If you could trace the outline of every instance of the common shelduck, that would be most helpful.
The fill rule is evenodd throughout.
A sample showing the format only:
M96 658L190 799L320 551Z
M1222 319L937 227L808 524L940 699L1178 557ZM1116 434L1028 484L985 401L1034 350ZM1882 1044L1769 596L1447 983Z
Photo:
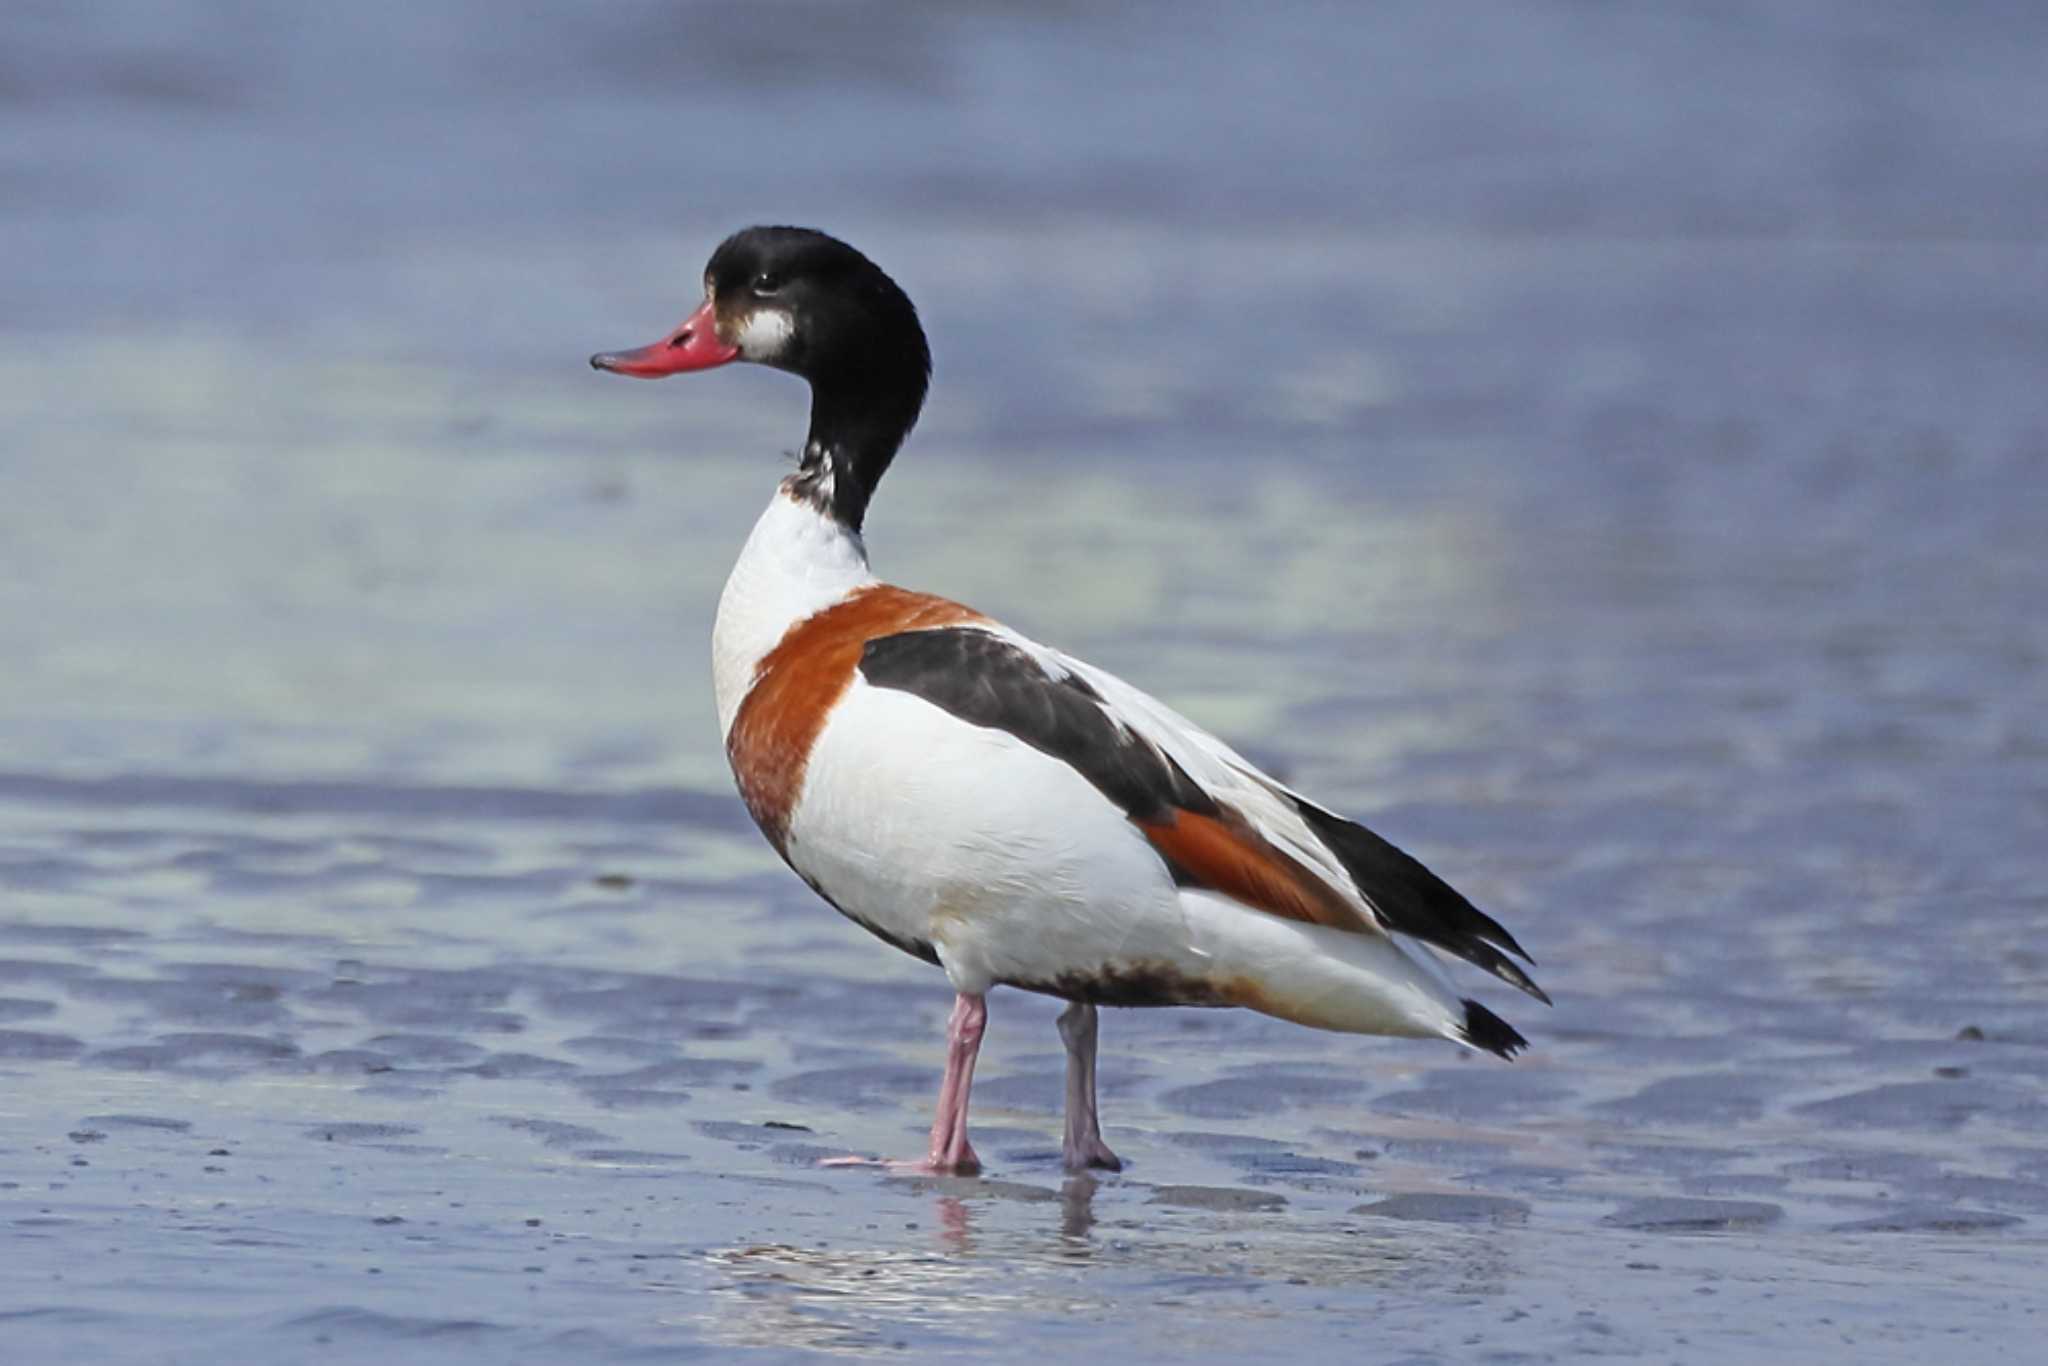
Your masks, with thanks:
M747 809L781 857L827 903L883 940L944 970L957 994L929 1150L917 1170L964 1174L980 1170L965 1120L990 987L1007 984L1069 1001L1058 1022L1067 1053L1064 1161L1072 1169L1121 1166L1100 1135L1095 1102L1096 1006L1242 1006L1311 1027L1371 1034L1442 1037L1508 1058L1527 1045L1521 1033L1452 986L1435 950L1467 960L1547 1003L1549 998L1509 955L1532 961L1506 929L1385 838L1308 800L1145 692L952 601L879 581L860 534L867 506L926 399L931 355L913 303L885 273L849 245L812 229L755 226L729 237L709 258L701 307L654 345L590 358L599 369L646 379L747 361L798 374L811 384L811 424L796 471L784 478L747 540L720 598L712 639L716 705L728 757Z

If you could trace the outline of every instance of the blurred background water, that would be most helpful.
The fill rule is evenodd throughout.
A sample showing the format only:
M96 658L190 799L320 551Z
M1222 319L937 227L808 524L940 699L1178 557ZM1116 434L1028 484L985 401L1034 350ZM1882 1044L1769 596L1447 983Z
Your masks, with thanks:
M1243 1355L1283 1330L1304 1349L1414 1360L1558 1356L1981 1359L2038 1336L2048 1182L2048 750L2042 496L2048 477L2048 12L2028 5L672 5L17 3L0 18L0 1221L0 1356L160 1361L272 1356L617 1360L657 1352ZM1490 997L1536 1044L1516 1068L1203 1012L1112 1013L1105 1025L1106 1118L1133 1171L1097 1185L1056 1172L1057 1059L1046 1002L998 999L981 1092L993 1179L933 1187L811 1171L817 1151L905 1146L934 1083L944 983L842 924L780 869L732 800L709 703L706 637L718 583L803 429L801 385L761 371L634 386L589 373L589 351L646 341L689 310L710 248L756 220L824 226L877 258L919 301L939 359L934 400L868 524L884 575L959 597L1126 674L1427 858L1531 945L1558 1010Z

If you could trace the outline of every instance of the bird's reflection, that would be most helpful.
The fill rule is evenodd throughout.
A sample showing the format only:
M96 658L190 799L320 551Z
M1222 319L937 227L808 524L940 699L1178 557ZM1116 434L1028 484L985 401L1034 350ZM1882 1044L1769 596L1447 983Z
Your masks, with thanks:
M1069 1175L1058 1192L1060 1252L1069 1256L1088 1253L1091 1233L1097 1221L1093 1205L1101 1183L1092 1174ZM953 1193L937 1192L934 1196L935 1222L940 1246L951 1254L972 1254L975 1250L974 1208L969 1199Z
M710 1300L692 1313L716 1339L737 1345L807 1346L840 1352L899 1343L923 1328L950 1335L974 1332L978 1320L993 1334L1002 1315L1037 1317L1055 1305L1081 1312L1105 1310L1129 1292L1133 1273L1150 1285L1163 1275L1188 1284L1227 1284L1243 1291L1283 1283L1365 1287L1397 1283L1466 1295L1500 1293L1509 1277L1511 1246L1499 1231L1267 1211L1255 1214L1159 1204L1152 1188L1083 1174L1066 1177L1058 1187L999 1180L920 1178L883 1183L931 1213L903 1225L914 1232L897 1245L737 1245L714 1252ZM1119 1232L1104 1242L1097 1227L1107 1217ZM1082 1278L1070 1273L1077 1262L1101 1264Z
M974 1251L972 1212L966 1202L953 1195L937 1195L934 1202L939 1241L948 1252L961 1255L970 1254Z
M1068 1245L1064 1250L1070 1255L1088 1255L1091 1230L1095 1227L1094 1201L1100 1183L1091 1174L1081 1173L1069 1177L1062 1186L1060 1234Z

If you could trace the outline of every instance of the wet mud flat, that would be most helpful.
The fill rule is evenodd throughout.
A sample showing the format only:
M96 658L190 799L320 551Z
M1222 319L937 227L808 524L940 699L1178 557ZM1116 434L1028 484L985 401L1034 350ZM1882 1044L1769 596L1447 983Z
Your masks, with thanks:
M1069 6L1025 22L1012 7L329 5L258 25L234 8L157 2L10 9L0 18L1 246L0 670L0 1362L511 1362L877 1358L1463 1361L2015 1362L2037 1351L2048 1306L2048 613L2037 491L2048 482L2040 12L2022 7L1417 7ZM940 357L933 403L868 520L878 570L977 606L1130 678L1440 870L1532 948L1557 1010L1473 983L1534 1045L1514 1066L1433 1044L1331 1037L1232 1012L1105 1012L1103 1114L1126 1173L1071 1179L1057 1169L1060 1054L1050 1001L998 993L975 1090L985 1180L924 1182L816 1166L821 1154L914 1152L938 1081L941 978L839 921L772 859L729 790L704 673L710 604L802 421L787 377L727 372L691 390L604 388L582 358L682 315L709 244L756 214L842 232L912 287Z
M1754 992L1715 995L1732 962L1638 986L1564 950L1545 971L1560 1008L1523 1018L1537 1046L1520 1066L1463 1057L1449 1046L1327 1037L1233 1011L1106 1012L1103 1106L1126 1173L1072 1178L1058 1170L1059 1051L1049 1001L999 993L976 1097L984 1179L910 1179L816 1165L826 1155L917 1150L949 997L937 975L841 924L757 849L735 810L657 792L627 820L614 799L475 794L480 816L451 814L446 792L386 791L382 815L300 789L234 789L214 805L121 799L117 783L75 800L11 804L0 937L0 1329L15 1360L57 1359L90 1344L110 1359L200 1361L231 1351L335 1360L641 1360L685 1349L784 1357L941 1351L1001 1360L1107 1348L1125 1356L1224 1360L1271 1345L1415 1360L1849 1353L1865 1361L1988 1351L2039 1321L2048 1214L2048 1044L1992 992L1967 1027L1935 1026L1910 999L1793 1006L1797 962L1740 964Z

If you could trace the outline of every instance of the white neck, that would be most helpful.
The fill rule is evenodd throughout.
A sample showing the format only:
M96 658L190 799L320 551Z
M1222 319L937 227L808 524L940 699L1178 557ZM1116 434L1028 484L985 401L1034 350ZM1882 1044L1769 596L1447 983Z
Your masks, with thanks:
M856 589L875 582L861 538L801 496L793 496L785 481L755 525L724 587L713 629L714 687L722 736L728 734L760 661L795 623L835 603Z

